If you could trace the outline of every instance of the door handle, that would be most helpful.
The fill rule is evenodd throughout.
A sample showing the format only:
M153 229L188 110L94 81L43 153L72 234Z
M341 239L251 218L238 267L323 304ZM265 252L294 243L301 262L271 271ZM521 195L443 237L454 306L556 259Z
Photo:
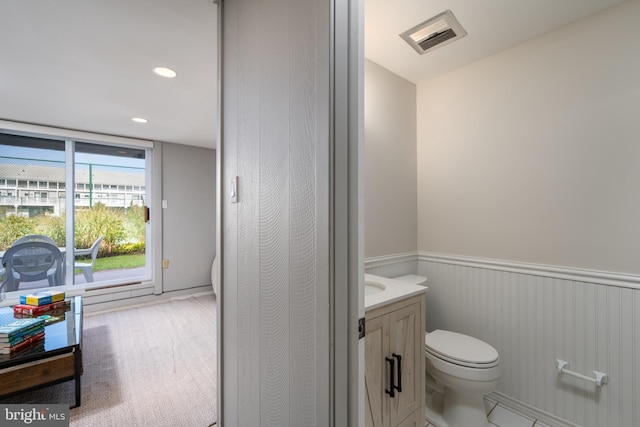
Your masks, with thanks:
M398 392L402 392L402 356L394 353L391 355L396 359L397 363L397 372L398 384L397 386L393 386Z
M395 360L387 357L385 357L385 361L389 363L389 384L390 390L385 389L385 393L390 395L391 398L395 397L395 387L394 385L395 381L394 377L395 371Z

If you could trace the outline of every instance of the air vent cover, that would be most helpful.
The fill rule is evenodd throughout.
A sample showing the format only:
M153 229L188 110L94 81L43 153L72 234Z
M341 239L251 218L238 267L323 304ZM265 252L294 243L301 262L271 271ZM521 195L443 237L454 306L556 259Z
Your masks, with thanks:
M399 35L419 53L423 54L429 51L463 37L467 34L450 10L448 10L420 24Z

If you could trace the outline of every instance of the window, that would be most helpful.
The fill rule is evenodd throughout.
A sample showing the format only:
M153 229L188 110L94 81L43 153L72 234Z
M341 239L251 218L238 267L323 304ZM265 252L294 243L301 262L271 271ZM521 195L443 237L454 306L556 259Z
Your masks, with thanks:
M112 266L94 273L92 283L82 274L74 274L74 269L66 269L68 276L64 279L65 285L77 285L90 287L150 280L149 255L145 249L149 227L144 221L144 211L142 204L134 205L125 195L126 187L136 184L142 188L147 178L147 170L151 162L149 158L150 148L127 147L85 142L67 142L60 140L2 133L0 137L0 186L4 188L0 196L0 233L6 233L11 229L2 221L12 221L12 217L30 218L21 229L23 234L44 234L52 238L65 253L65 257L74 257L74 248L87 249L102 235L103 239L98 260L117 254L121 251L126 256L130 255L131 246L137 251L133 265L126 259L127 264ZM11 236L1 239L0 251L6 250L17 237ZM65 192L66 178L72 167L75 181L68 185L76 191ZM41 285L21 283L19 292L39 286L48 287L45 279ZM112 194L97 193L96 189L108 189ZM73 215L66 215L68 209L73 209ZM102 183L94 186L94 179ZM74 239L66 238L68 232ZM85 257L84 262L92 261Z

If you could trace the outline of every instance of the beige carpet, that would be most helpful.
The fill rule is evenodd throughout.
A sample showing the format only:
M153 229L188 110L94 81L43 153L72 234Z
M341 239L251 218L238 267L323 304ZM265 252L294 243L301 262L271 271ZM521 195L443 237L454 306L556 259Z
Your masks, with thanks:
M213 293L119 310L85 315L84 320L83 350L82 403L80 407L71 410L71 426L85 427L110 426L124 427L161 426L208 427L217 420L216 401L216 305ZM73 381L18 396L2 403L72 403L74 399Z

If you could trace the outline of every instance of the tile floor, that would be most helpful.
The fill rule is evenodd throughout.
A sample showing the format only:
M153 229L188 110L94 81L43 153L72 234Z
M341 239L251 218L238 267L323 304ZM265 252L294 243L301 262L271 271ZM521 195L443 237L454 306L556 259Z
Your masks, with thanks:
M546 427L544 424L540 423L535 420L523 415L517 413L510 409L498 404L498 403L485 398L485 407L487 411L489 423L491 427L495 426L500 427ZM427 422L425 427L437 427Z

